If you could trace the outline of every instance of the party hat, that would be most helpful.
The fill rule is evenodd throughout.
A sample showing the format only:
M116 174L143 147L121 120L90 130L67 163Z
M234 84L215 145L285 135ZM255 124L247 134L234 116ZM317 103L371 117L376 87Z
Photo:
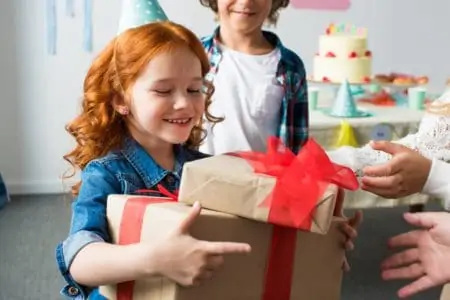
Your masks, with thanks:
M345 146L358 147L359 145L355 136L354 130L353 129L351 125L346 121L345 120L341 120L341 124L337 139L334 145L334 148L339 148Z
M151 23L160 21L164 21L168 20L167 16L159 4L158 0L123 0L122 5L122 12L121 17L119 23L119 27L118 34L120 34L126 30L142 26Z
M327 111L330 116L348 118L364 117L371 116L370 112L362 111L358 110L356 103L351 91L350 86L346 79L341 85L336 98L334 104L331 109Z
M350 88L351 94L354 96L362 95L366 93L365 92L364 88L360 85L351 85Z

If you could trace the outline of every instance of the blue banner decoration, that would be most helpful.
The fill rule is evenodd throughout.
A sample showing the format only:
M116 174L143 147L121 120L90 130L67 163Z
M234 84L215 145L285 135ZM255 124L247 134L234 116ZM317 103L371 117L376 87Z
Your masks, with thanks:
M93 37L92 10L92 0L84 0L84 29L83 44L85 51L90 52L92 52L93 46Z
M74 4L74 0L66 0L66 15L70 17L74 17L75 15Z
M56 54L57 24L56 3L56 0L47 0L46 6L47 10L47 48L48 52L51 56Z

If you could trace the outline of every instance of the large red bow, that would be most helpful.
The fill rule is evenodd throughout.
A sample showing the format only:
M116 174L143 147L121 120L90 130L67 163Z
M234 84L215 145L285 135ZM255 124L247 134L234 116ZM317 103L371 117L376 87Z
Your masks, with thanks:
M311 216L311 213L317 205L317 201L322 197L329 184L334 184L342 188L350 190L355 190L360 186L353 171L349 168L336 164L332 163L325 152L313 139L309 139L296 156L292 151L290 151L277 137L270 137L268 140L268 149L266 153L250 152L239 152L230 154L247 160L252 166L255 172L272 176L278 178L272 194L263 204L270 207L269 219L282 219L290 215L292 224L297 228L307 219Z

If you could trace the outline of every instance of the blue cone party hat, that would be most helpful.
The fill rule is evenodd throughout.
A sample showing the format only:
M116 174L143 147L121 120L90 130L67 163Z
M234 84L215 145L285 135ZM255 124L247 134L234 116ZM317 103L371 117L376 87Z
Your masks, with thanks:
M123 0L122 5L122 14L119 23L118 35L127 30L145 25L150 23L162 21L167 21L168 19L165 13L159 4L158 0Z
M372 116L369 112L358 110L358 109L349 84L346 79L341 85L336 98L333 105L331 109L327 111L327 114L334 117L351 118L365 117Z

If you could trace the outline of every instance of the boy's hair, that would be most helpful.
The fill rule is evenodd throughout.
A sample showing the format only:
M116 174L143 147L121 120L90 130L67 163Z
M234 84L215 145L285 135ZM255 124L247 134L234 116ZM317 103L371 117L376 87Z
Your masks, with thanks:
M276 24L279 16L279 11L284 8L285 8L289 5L290 1L291 0L272 0L272 8L270 12L267 20L269 24L273 25ZM215 12L217 15L218 11L218 6L217 1L219 0L200 0L201 5L202 5L209 8Z

